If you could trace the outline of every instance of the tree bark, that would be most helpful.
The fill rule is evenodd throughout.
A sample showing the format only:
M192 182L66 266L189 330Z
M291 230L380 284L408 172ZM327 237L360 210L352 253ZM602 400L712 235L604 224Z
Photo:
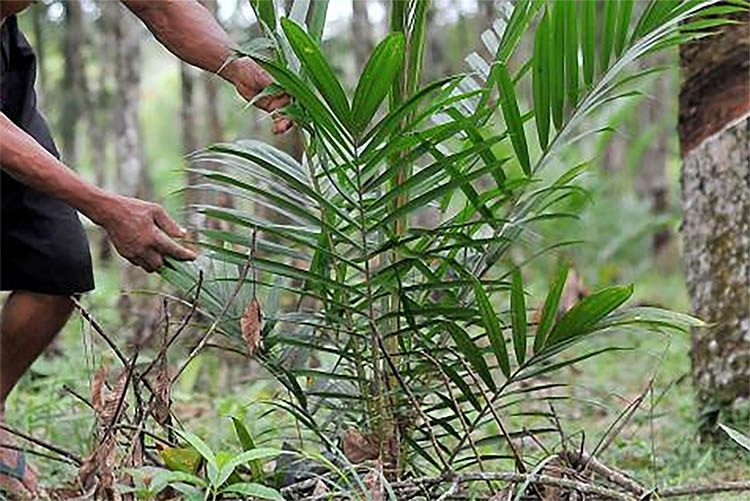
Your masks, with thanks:
M81 110L81 97L78 91L78 74L82 70L81 49L83 23L81 7L77 1L65 2L65 26L63 38L63 48L64 64L62 86L62 111L60 121L62 156L65 162L70 166L75 168L77 159L76 131Z
M682 234L684 246L686 280L694 314L710 324L708 328L693 330L691 355L693 379L701 412L704 433L712 431L718 419L730 419L726 412L746 405L750 398L750 225L750 86L748 80L750 41L748 26L750 15L746 12L739 17L742 24L724 26L719 34L681 47L681 64L683 81L680 97L679 133L683 162L681 179L683 214Z
M149 199L148 179L145 167L143 145L138 111L140 90L141 50L141 28L132 16L126 13L120 4L113 2L103 2L103 8L110 10L113 34L114 67L116 102L114 117L115 145L115 154L117 166L118 192L124 195L144 199ZM118 305L122 325L132 326L132 343L140 343L155 311L143 298L134 297L128 293L120 294ZM122 268L121 284L124 289L142 289L148 286L146 273L134 266L128 265Z

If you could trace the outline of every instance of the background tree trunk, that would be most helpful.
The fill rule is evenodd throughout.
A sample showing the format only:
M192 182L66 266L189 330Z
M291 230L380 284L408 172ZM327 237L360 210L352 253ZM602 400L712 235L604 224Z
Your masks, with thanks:
M124 195L144 199L149 199L148 179L144 161L144 154L138 109L140 89L141 39L141 27L133 17L125 12L120 4L113 2L105 2L106 9L113 9L112 13L114 40L114 73L116 85L116 101L114 121L116 162L118 167L118 192ZM150 310L144 301L125 292L117 301L122 325L133 325L133 342L140 343L146 326L150 324ZM147 284L147 275L136 266L124 266L121 276L121 286L125 289L143 289Z
M355 66L358 76L367 62L374 46L374 39L372 27L368 13L368 1L364 0L352 0L352 17L351 21L352 37L355 59L356 57Z
M182 61L180 65L181 87L181 102L180 115L182 142L182 150L185 155L192 153L198 148L198 142L196 134L196 121L195 76L191 67ZM186 175L188 188L185 193L185 201L188 208L188 222L192 229L198 225L197 214L191 207L195 204L200 203L200 192L192 188L200 182L200 176L192 172L188 171Z
M694 381L705 432L712 430L721 412L737 407L750 398L750 254L748 242L750 235L750 87L748 80L750 38L748 23L750 16L746 11L741 17L741 24L725 26L720 34L681 47L681 62L683 81L680 97L679 131L683 164L681 177L684 219L682 229L684 246L686 279L694 314L714 326L693 331L691 353Z
M668 162L670 158L669 138L674 126L673 90L672 83L673 73L665 71L655 80L650 92L651 96L640 106L641 124L652 124L655 133L645 151L635 178L635 189L641 198L648 201L652 213L655 218L663 216L669 212L669 181L667 175ZM654 259L658 261L671 240L671 230L667 227L656 231L652 238L652 248ZM673 53L661 52L648 59L646 64L650 67L674 64ZM623 145L626 149L628 144Z
M93 159L94 176L96 185L111 190L111 169L108 176L108 158L111 158L110 136L114 126L109 112L114 106L115 78L116 41L115 33L120 13L116 8L102 8L102 15L97 24L92 27L90 41L94 54L104 54L109 56L101 59L96 80L96 95L94 99L96 109L92 111L90 126L98 128L96 132L92 131L92 148L97 148L97 159ZM98 243L98 255L100 262L109 263L113 256L111 246L106 233L102 230ZM96 146L101 140L101 150Z
M206 129L208 137L206 139L208 144L219 143L224 141L224 126L222 118L222 110L220 90L221 81L219 77L209 72L202 72L202 79L204 87L207 125ZM232 199L229 195L223 192L217 192L212 195L212 199L216 205L229 208L233 206ZM206 222L209 226L219 229L229 230L231 227L228 223L222 222L216 219L210 219ZM216 0L202 0L203 5L216 16L218 7ZM217 163L207 166L212 169L220 170L221 166Z
M65 2L65 26L63 38L64 64L62 91L61 134L62 158L71 167L75 168L77 159L76 130L81 110L81 98L78 85L79 73L83 69L81 53L83 22L81 8L78 2Z

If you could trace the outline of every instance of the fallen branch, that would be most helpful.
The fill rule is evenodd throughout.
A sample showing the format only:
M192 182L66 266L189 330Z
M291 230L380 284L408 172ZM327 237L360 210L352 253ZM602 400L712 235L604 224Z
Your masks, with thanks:
M456 484L481 481L500 481L518 483L526 482L561 487L592 495L596 495L606 499L610 499L622 501L635 501L635 497L615 490L588 483L539 474L525 474L504 472L486 473L447 474L439 477L430 477L395 483L390 486L395 490L407 490L414 489L423 484L430 484L435 485L445 482L452 482Z
M0 424L0 429L12 434L41 447L56 453L71 460L78 465L82 464L81 458L74 454L54 445L19 431L13 429L3 424Z
M123 366L127 368L129 364L128 360L119 348L104 331L104 330L98 322L84 306L80 303L76 297L71 295L70 298L74 305L80 312L83 318L88 321L91 326L105 341L112 350L123 365Z
M737 482L729 482L712 485L694 486L682 486L660 489L656 491L660 498L668 498L686 496L697 496L708 495L723 492L735 492L750 491L750 481L741 481Z
M641 496L648 492L648 489L629 477L624 473L617 470L602 463L597 459L584 452L580 453L576 453L569 451L565 454L565 458L574 468L584 470L580 467L585 467L594 472L600 475L609 482L621 487L637 496Z
M0 443L0 449L6 449L19 451L25 454L35 455L36 456L55 461L62 462L66 464L75 465L75 464L71 459L64 457L57 456L40 452L36 450L28 448L22 447L12 444L4 443Z

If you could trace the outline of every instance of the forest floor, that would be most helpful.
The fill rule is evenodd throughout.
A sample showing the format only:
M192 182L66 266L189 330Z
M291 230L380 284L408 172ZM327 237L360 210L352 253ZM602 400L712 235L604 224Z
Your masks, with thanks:
M601 457L604 463L625 471L648 487L684 484L707 484L745 479L750 468L750 456L731 444L718 445L702 444L696 436L697 422L690 380L689 341L688 336L634 333L613 340L619 346L629 346L632 350L596 357L575 366L563 376L573 398L554 405L568 437L585 437L586 448L590 451L628 403L644 392L653 377L652 389L632 419ZM95 414L73 392L86 396L94 373L101 362L111 357L103 343L81 318L76 316L68 325L52 351L36 363L9 400L7 408L8 424L83 457L89 453ZM266 437L278 436L279 419L264 417L262 400L274 397L272 385L253 364L240 357L209 352L200 356L192 362L173 391L174 409L182 424L215 447L238 448L229 416L242 415L261 444ZM128 329L123 329L115 303L119 294L116 272L99 273L97 290L85 298L85 305L120 345L124 347ZM678 277L675 282L644 279L637 300L653 300L655 296L670 296L677 307L684 306L684 292L679 291ZM41 458L35 459L46 485L59 486L75 478L76 470L73 466ZM709 499L748 499L735 494L715 496ZM147 298L153 308L159 308L159 297ZM604 346L613 339L597 339L592 344Z

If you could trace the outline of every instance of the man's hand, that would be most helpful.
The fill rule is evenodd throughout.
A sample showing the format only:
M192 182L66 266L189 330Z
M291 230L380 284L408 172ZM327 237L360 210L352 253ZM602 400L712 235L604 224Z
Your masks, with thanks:
M250 59L244 58L231 62L228 69L228 77L234 84L239 94L245 99L249 101L253 99L268 86L274 82L273 78L263 69ZM278 109L288 104L290 100L288 95L282 93L277 95L265 97L255 102L255 106L272 114L274 123L272 129L274 134L284 133L294 125L288 118L274 112Z
M240 95L249 101L254 98L274 80L250 58L234 59L233 44L228 35L209 11L197 1L121 0L125 5L146 24L149 29L161 42L164 46L183 61L218 75L230 82L235 86ZM282 133L292 127L292 121L274 112L289 102L288 95L281 95L264 98L255 103L257 107L273 114L274 123L273 133Z
M197 257L195 253L179 245L169 237L179 238L185 236L185 232L167 213L162 207L156 204L121 196L116 196L107 203L106 215L101 222L118 253L132 263L150 272L158 270L163 265L163 256L168 255L181 260L191 260Z

